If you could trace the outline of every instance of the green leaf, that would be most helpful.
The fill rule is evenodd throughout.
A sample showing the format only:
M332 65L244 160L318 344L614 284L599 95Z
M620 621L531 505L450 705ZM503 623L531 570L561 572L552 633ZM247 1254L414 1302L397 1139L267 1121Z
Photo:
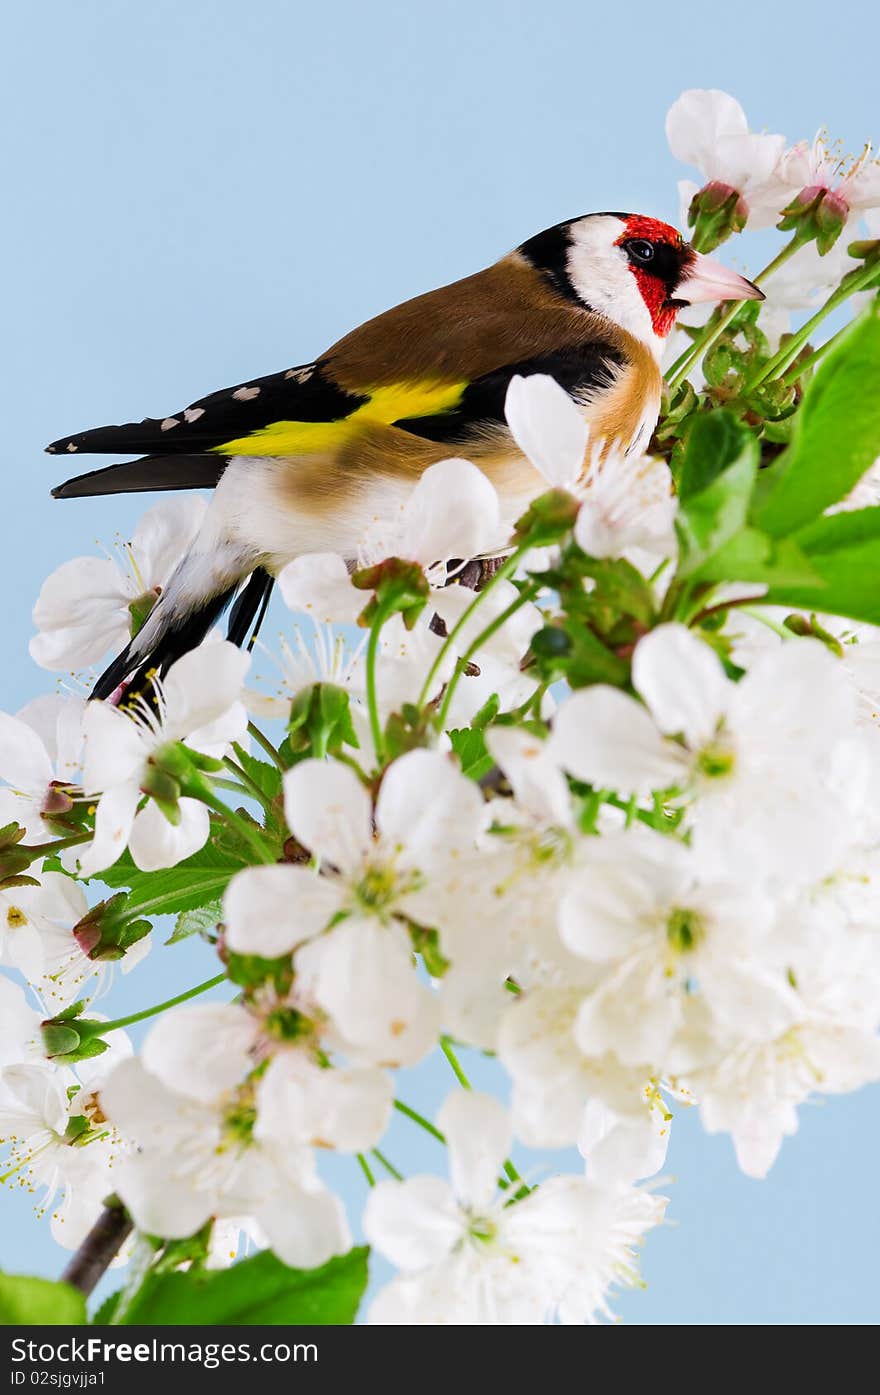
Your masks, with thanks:
M807 554L814 555L838 551L849 546L858 545L880 538L880 505L856 510L847 510L820 518L797 532L797 541Z
M0 1326L59 1325L82 1325L86 1323L86 1309L84 1295L70 1285L41 1278L0 1273Z
M235 759L268 799L274 799L281 795L282 783L281 772L277 766L261 760L253 756L236 743L235 750Z
M877 386L880 375L880 312L874 304L859 317L817 371L796 418L792 444L762 479L754 516L761 530L778 536L795 531L820 515L826 508L846 496L880 454L880 393Z
M880 624L880 588L876 579L880 573L880 506L822 517L797 533L796 539L818 579L820 586L807 588L781 581L772 587L762 602L817 610L873 624Z
M116 1290L105 1299L97 1309L91 1319L91 1325L100 1326L109 1325L122 1292L121 1288Z
M223 1270L177 1272L163 1275L151 1274L126 1311L120 1325L349 1325L353 1322L367 1282L367 1248L357 1248L315 1270L290 1269L268 1250ZM105 1305L101 1312L104 1322L109 1318Z
M142 872L135 865L127 851L113 866L101 872L97 879L109 886L130 888L127 911L134 911L143 916L191 910L201 907L221 894L229 881L246 863L246 853L232 850L225 841L221 847L214 841L221 828L212 819L212 836L202 849L189 858L173 867L152 872Z
M732 413L724 408L694 416L687 430L684 450L676 481L677 494L683 504L709 487L718 476L732 465L742 453L750 435Z
M740 454L706 488L691 496L681 507L676 522L681 554L678 576L689 577L696 573L711 556L744 528L758 467L759 444L752 436L742 435L740 439Z
M205 934L213 930L222 919L222 901L216 897L206 904L180 913L173 932L165 943L170 945L186 939L195 934Z
M797 532L796 540L819 579L820 589L805 590L799 586L781 581L772 588L766 599L770 602L822 611L876 624L880 615L880 599L876 582L877 569L880 564L880 506L821 517Z
M493 768L494 761L486 746L483 729L462 728L449 732L452 748L460 762L463 774L473 780L478 781Z
M747 527L737 533L708 558L691 576L694 581L724 582L729 581L819 587L821 579L796 541L769 537L756 529Z
M588 598L594 606L605 604L618 614L633 617L649 627L653 622L655 613L654 595L649 584L638 570L625 559L591 561L585 573L595 580L595 589Z

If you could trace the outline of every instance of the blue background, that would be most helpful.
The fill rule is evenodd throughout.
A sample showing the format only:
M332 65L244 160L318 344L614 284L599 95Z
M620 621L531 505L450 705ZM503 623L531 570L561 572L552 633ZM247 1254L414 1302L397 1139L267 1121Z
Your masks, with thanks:
M414 293L468 273L548 224L592 209L629 208L676 220L678 168L666 149L662 118L685 86L721 86L739 96L755 125L800 139L826 121L853 148L874 132L872 5L851 0L838 28L823 3L762 3L599 6L553 0L452 0L319 4L229 0L44 0L6 9L1 74L4 212L0 221L3 320L2 431L3 526L0 568L5 625L0 704L10 711L53 684L27 657L31 607L43 577L61 561L129 532L148 499L54 503L47 494L65 466L40 454L46 440L92 425L170 412L212 389L307 360L359 321ZM693 1112L676 1120L670 1158L673 1227L652 1234L645 1251L646 1292L626 1294L616 1306L627 1321L644 1324L870 1323L880 1316L876 1295L878 1091L803 1108L801 1128L765 1183L739 1175L728 1139L705 1137ZM121 1012L145 1005L215 972L206 946L162 948L101 1005ZM3 1267L55 1276L64 1259L19 1194L2 1196ZM386 1149L405 1171L442 1165L435 1145L401 1122ZM422 1066L402 1093L430 1111L451 1084L440 1058ZM364 1186L354 1162L336 1161L333 1173L358 1211ZM493 1067L477 1061L475 1075L488 1080Z

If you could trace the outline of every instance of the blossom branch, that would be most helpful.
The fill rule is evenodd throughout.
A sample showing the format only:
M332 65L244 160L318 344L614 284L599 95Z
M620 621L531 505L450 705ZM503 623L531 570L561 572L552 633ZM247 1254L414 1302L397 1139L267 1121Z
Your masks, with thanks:
M88 1297L93 1291L132 1231L133 1223L125 1207L113 1199L106 1206L74 1254L61 1276L62 1281L69 1284Z

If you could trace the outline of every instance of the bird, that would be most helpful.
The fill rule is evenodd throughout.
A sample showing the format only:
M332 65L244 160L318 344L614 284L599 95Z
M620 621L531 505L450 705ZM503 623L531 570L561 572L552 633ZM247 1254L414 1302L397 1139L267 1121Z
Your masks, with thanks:
M214 491L203 525L138 632L98 679L91 696L116 701L135 694L205 637L231 604L228 638L240 645L254 638L278 572L303 553L335 552L353 565L367 521L394 514L426 467L451 456L466 457L483 470L497 489L507 530L544 482L510 435L504 412L507 389L515 375L548 374L570 395L588 421L591 442L610 452L645 449L658 419L663 384L660 363L664 343L681 308L699 302L764 299L756 285L692 247L675 228L650 216L604 211L570 219L543 230L481 271L398 305L357 327L314 360L207 395L169 416L93 429L57 440L46 448L50 454L114 454L139 456L70 478L51 492L63 500L129 492L206 489Z

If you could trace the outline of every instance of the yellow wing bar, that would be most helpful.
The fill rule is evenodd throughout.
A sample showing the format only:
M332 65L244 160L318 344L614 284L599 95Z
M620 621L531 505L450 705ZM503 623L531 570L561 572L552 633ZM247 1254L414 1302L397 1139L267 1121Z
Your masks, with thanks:
M211 448L216 452L229 455L275 456L292 456L332 451L357 432L360 427L372 424L389 424L399 420L440 414L457 407L468 383L460 382L453 384L396 384L375 389L368 400L345 418L326 422L277 421L238 439L232 440Z

